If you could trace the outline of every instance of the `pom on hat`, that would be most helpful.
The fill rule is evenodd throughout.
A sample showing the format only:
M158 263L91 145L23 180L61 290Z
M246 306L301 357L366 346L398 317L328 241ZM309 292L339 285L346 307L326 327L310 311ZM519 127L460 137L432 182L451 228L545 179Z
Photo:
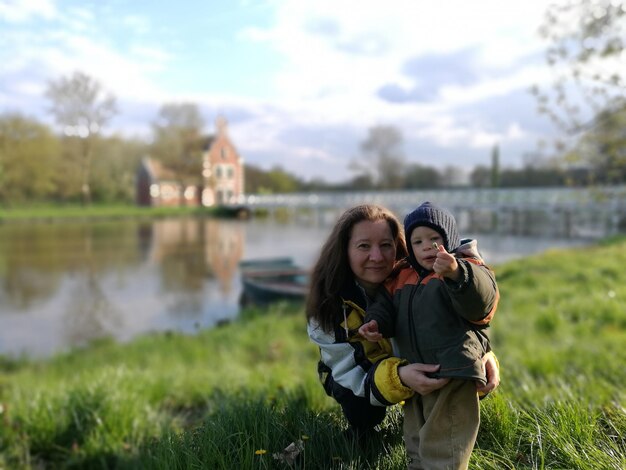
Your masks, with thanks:
M444 247L449 252L453 252L460 244L460 238L458 232L455 218L450 212L427 201L422 204L404 218L404 227L407 243L410 243L411 232L418 226L426 226L435 230L440 233L444 241ZM412 265L417 267L417 262L411 249L409 249L409 257Z

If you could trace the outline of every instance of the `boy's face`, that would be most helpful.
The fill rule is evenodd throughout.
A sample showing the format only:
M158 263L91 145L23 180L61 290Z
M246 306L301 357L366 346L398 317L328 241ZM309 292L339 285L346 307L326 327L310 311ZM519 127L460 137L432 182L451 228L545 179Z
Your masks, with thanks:
M432 246L435 241L439 245L444 245L444 241L442 235L432 228L424 226L418 226L412 231L410 239L410 247L418 263L424 268L428 270L432 270L438 250Z

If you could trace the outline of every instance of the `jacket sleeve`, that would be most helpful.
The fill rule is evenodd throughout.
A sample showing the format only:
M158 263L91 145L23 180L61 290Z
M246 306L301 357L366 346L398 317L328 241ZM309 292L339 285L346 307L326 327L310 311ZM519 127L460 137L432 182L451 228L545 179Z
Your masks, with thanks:
M478 261L470 259L458 259L462 275L460 282L454 282L447 279L445 283L450 294L453 305L456 311L467 320L475 324L484 325L488 324L494 316L499 300L499 292L493 271Z
M362 363L358 363L355 355L357 347L361 346L359 342L352 343L347 341L337 342L334 334L326 332L313 321L309 321L307 328L310 339L320 348L321 361L330 369L331 379L338 385L349 390L357 396L368 398L371 404L377 406L387 406L412 397L415 392L401 382L398 373L398 367L406 363L398 357L384 357L374 364L366 365Z
M408 399L415 394L414 390L406 386L401 382L398 371L399 367L408 363L408 361L393 356L382 360L375 364L370 371L367 381L371 391L371 395L376 397L377 400L388 405L395 404Z
M395 307L390 293L385 289L379 289L375 301L370 304L367 308L366 314L364 322L368 322L372 320L377 320L379 331L386 339L395 336Z

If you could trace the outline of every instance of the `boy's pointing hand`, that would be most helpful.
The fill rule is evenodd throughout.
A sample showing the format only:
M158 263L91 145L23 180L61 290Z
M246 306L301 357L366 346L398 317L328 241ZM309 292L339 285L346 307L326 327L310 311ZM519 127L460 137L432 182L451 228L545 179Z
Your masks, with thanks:
M378 331L378 324L376 320L372 320L363 324L359 329L359 334L369 341L372 342L376 342L382 340L383 338L382 334Z
M460 276L458 263L455 256L447 252L444 246L440 245L436 245L438 251L435 262L433 266L433 271L442 276L458 282Z

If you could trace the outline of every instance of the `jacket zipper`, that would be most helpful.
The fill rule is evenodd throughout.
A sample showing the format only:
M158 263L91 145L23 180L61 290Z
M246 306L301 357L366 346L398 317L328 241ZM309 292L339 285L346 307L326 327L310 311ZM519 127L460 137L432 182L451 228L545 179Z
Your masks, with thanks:
M412 290L409 299L408 311L409 329L409 334L411 346L412 350L419 354L417 347L417 340L416 335L415 320L413 314L413 310L412 306L413 300L414 295L416 294L417 288ZM422 278L418 275L418 282L416 285L419 287Z
M346 335L346 341L348 340L349 336L349 330L347 320L346 309L347 307L345 303L344 302L342 306L344 321L344 327Z

